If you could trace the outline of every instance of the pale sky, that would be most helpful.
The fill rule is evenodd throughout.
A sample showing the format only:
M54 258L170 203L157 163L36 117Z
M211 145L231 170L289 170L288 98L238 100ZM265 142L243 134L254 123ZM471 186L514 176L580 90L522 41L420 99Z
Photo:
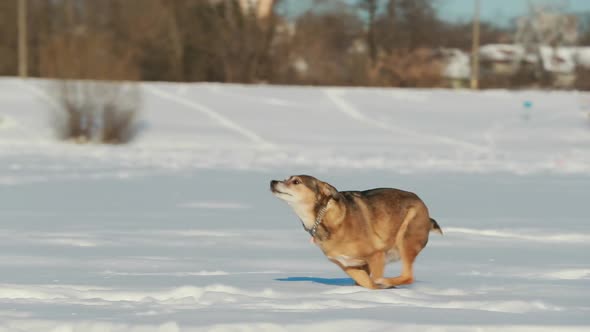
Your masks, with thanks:
M538 4L542 5L547 4L559 6L569 12L590 12L590 0L481 0L481 16L484 21L496 23L503 25L508 24L512 18L524 15L528 12L528 3ZM435 0L437 11L440 17L449 21L470 21L473 15L475 0ZM284 8L287 9L289 16L295 16L309 9L314 0L286 0ZM352 4L358 3L358 0L341 0L347 3ZM335 2L340 0L333 0Z
M528 11L528 2L538 5L548 4L554 6L558 6L569 12L590 12L590 0L491 0L481 0L481 12L482 20L503 24L507 24L514 17L525 15ZM447 20L456 21L467 21L471 19L474 9L474 0L438 0L439 16Z

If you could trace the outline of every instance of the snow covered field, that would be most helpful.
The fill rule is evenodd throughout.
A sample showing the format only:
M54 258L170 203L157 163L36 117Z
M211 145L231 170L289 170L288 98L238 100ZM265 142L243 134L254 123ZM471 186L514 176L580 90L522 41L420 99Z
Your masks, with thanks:
M205 84L143 84L143 109L139 136L129 146L81 146L54 140L47 111L54 100L45 93L44 82L1 79L0 86L0 331L161 331L389 331L393 330L430 331L586 331L590 329L590 213L587 208L590 195L590 95L572 92L532 92L371 89L299 88ZM343 190L388 186L414 191L424 199L446 235L434 235L416 263L416 284L377 292L357 287L311 243L291 209L268 193L268 181L296 173L311 173ZM390 275L398 274L398 264L387 268Z

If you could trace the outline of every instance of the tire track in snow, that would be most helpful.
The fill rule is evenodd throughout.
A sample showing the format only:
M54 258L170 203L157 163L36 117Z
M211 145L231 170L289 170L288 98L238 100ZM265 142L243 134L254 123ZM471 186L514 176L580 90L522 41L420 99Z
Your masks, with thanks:
M226 129L233 131L247 138L258 145L262 148L276 148L276 144L267 141L254 132L241 126L208 107L198 103L162 90L153 86L142 84L142 88L148 91L154 95L163 99L170 100L178 104L198 111L204 114L214 120Z
M53 98L45 91L37 86L36 84L32 83L27 84L27 81L19 80L18 84L27 90L55 109L59 109L60 106L58 102ZM39 143L45 142L42 135L35 131L27 128L20 124L21 123L16 123L17 128L30 137L33 137Z
M223 83L219 84L212 84L207 88L214 93L224 96L234 98L241 98L250 101L254 102L273 106L286 107L300 109L305 109L307 106L295 103L279 98L275 98L271 97L263 98L253 97L243 93L233 92L228 92L227 89L223 89L222 86Z
M418 137L427 138L449 145L457 146L472 150L479 152L489 152L491 148L463 141L444 136L432 135L418 132L379 121L371 118L367 116L341 97L342 90L327 89L323 91L327 97L335 104L340 112L359 122L397 134L409 135Z
M48 104L52 107L56 109L60 109L60 105L58 102L55 98L50 96L45 90L40 88L35 84L27 84L26 81L19 81L19 84L23 87L28 90Z

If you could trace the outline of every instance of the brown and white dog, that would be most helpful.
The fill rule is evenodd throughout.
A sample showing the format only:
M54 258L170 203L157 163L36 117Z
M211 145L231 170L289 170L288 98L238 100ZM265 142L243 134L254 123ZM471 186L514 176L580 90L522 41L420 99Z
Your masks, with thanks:
M414 282L413 264L418 254L427 244L430 230L442 234L442 230L434 219L430 218L426 205L416 194L392 188L382 188L363 191L337 191L332 185L307 175L297 175L282 181L271 180L270 187L275 196L287 202L302 221L304 229L309 232L313 240L330 260L342 268L357 284L370 289L387 288ZM402 263L402 271L400 276L392 278L384 278L383 273L386 264L400 259Z

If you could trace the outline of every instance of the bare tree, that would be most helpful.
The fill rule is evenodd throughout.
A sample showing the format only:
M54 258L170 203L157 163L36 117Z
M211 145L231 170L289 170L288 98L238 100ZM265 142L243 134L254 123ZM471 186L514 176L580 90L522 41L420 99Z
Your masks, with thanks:
M16 26L17 26L16 17L17 10L16 1L0 1L0 75L15 75L17 66L17 46L16 33L17 35Z
M378 49L376 35L375 26L377 11L377 0L359 0L359 7L367 11L367 42L370 59L372 64L375 65L377 60L377 55Z
M535 6L529 3L529 14L518 19L517 24L517 30L515 36L515 42L524 45L525 49L527 53L536 54L539 60L536 64L535 69L535 80L550 82L549 75L544 67L546 64L543 59L542 48L548 46L552 48L552 57L556 57L556 48L562 46L574 45L577 41L578 36L577 27L577 20L574 16L563 14L564 7L556 6Z
M376 22L378 39L379 45L386 49L400 48L413 49L428 46L437 46L439 38L438 32L441 24L436 15L434 8L434 0L388 0L386 14Z
M296 30L290 46L290 62L295 60L305 64L305 71L293 77L293 83L321 85L327 84L334 85L360 85L366 83L367 75L367 59L362 46L360 53L354 51L354 45L360 41L365 41L364 24L353 12L340 11L327 13L308 12L296 20Z

